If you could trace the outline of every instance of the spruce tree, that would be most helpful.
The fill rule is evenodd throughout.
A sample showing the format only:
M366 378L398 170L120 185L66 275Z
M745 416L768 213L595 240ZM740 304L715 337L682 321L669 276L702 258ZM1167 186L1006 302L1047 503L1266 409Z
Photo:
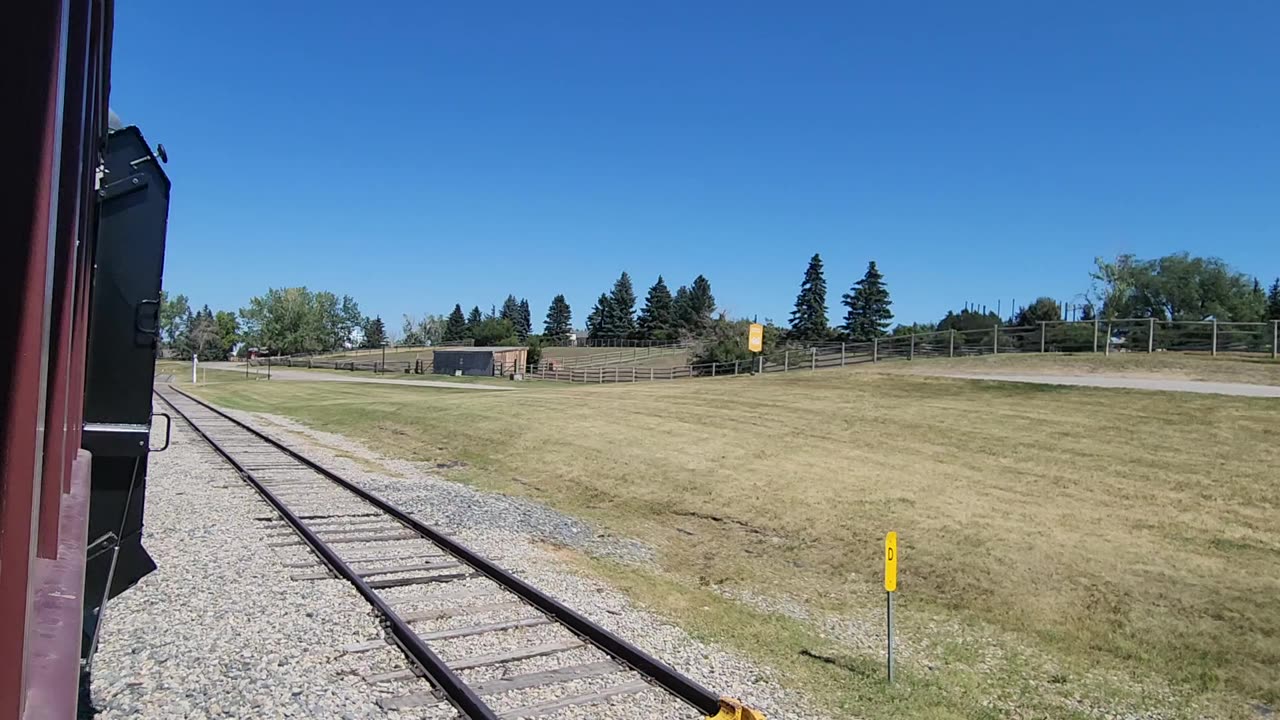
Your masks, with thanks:
M1280 278L1277 278L1269 290L1267 302L1267 318L1270 320L1280 320Z
M632 283L628 274L624 271L615 283L609 296L608 310L604 318L604 336L611 339L624 339L633 336L636 330L635 319L635 305L636 299Z
M598 340L608 337L606 323L611 312L609 295L602 293L595 304L586 321L586 327L589 339Z
M463 337L465 339L469 338L474 339L477 329L484 319L482 312L478 306L473 306L467 317L466 326L464 330Z
M570 307L562 293L554 297L547 312L543 333L549 342L558 343L566 341L572 330L572 319Z
M882 275L878 270L875 262L871 261L863 278L854 285L850 293L843 294L843 303L847 309L843 330L854 341L866 342L885 335L893 315L889 309L891 304L888 292L884 284Z
M510 321L513 327L520 327L520 308L519 303L514 295L509 294L504 303L499 313L499 318Z
M518 309L518 320L516 324L517 335L522 342L527 340L532 333L532 327L530 307L527 299L521 298Z
M804 275L790 320L791 336L795 339L812 342L825 340L829 333L826 298L826 283L823 274L823 267L820 255L815 253L810 260Z
M673 314L673 298L661 275L654 285L649 289L644 306L639 315L637 323L638 333L642 339L661 342L672 340L676 336L675 320Z
M364 337L363 346L366 348L378 348L385 344L386 340L385 324L379 315L372 319L367 319L363 325L363 333Z
M467 320L459 304L455 304L455 307L447 318L446 326L444 330L443 337L444 341L456 341L464 338L467 326Z
M710 325L716 306L709 281L703 275L698 275L690 287L680 286L673 300L673 308L677 323L685 335L701 336Z

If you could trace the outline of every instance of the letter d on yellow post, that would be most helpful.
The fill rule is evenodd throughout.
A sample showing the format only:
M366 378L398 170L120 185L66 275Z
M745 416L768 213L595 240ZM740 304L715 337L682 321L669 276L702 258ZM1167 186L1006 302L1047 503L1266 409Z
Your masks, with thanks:
M888 682L892 683L894 678L893 635L893 596L897 588L898 548L898 538L896 532L888 532L885 539L885 561L884 582L887 600L887 670Z
M898 549L898 538L896 532L890 532L886 535L885 542L885 563L884 582L885 590L891 593L896 591L897 587Z

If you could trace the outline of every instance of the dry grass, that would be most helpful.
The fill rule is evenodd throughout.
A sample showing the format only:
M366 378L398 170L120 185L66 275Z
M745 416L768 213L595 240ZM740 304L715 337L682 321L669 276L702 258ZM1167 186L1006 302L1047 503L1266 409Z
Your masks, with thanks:
M1280 403L1258 399L1010 384L836 370L758 378L527 390L516 397L370 386L226 384L201 391L230 406L289 415L321 428L360 437L388 453L435 461L461 459L470 465L466 480L513 494L525 494L653 544L660 558L654 581L636 589L647 601L784 667L793 678L850 711L872 716L993 717L987 702L1010 703L1037 716L1080 717L1073 701L1096 707L1159 707L1174 715L1250 716L1249 701L1280 702L1280 549L1275 480L1280 463ZM884 599L879 585L881 537L890 528L902 534L900 625L914 700L884 697L858 668L874 667L876 627ZM795 648L833 642L829 626L823 629L729 603L708 620L707 587L796 602L811 617L848 618L848 662L798 661Z
M1087 375L1146 378L1157 377L1176 379L1280 385L1280 363L1266 356L1222 355L1214 357L1206 353L1185 353L1161 352L1152 354L1116 352L1109 355L1095 354L1011 354L952 359L928 359L915 362L890 362L858 366L879 371L918 374L977 374L1004 372L1024 374Z

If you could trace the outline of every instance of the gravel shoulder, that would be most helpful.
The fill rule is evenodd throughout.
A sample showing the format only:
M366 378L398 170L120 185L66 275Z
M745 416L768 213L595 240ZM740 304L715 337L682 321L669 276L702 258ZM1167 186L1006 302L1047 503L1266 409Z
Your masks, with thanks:
M343 580L293 581L288 563L306 559L304 550L266 548L278 526L256 519L273 515L268 505L183 423L176 422L170 450L152 455L148 484L144 542L160 568L108 605L93 675L93 698L102 718L367 718L448 717L439 713L385 711L376 704L378 697L425 690L422 683L372 687L360 675L403 668L406 661L393 649L348 654L343 647L381 637L378 625L364 601ZM776 673L697 641L673 625L632 605L623 594L600 582L564 570L551 545L571 546L599 556L644 562L649 550L636 542L600 534L584 523L528 501L476 490L438 477L431 467L384 458L343 437L311 431L285 419L233 413L255 423L347 477L450 534L717 692L746 700L775 718L818 718L803 698L778 686ZM547 717L632 718L636 705L614 702ZM659 693L654 693L651 708L670 701Z

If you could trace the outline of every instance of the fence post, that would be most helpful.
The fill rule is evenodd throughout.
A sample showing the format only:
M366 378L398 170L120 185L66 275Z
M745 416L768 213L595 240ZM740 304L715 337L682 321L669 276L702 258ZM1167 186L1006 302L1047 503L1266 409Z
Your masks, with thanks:
M810 348L811 360L811 371L816 370L816 356L817 352L816 348Z
M955 332L954 328L950 330L949 345L949 357L954 359Z
M1099 320L1096 316L1094 322L1093 345L1093 351L1095 354L1098 350L1098 342Z
M1149 318L1149 326L1148 349L1149 354L1153 353L1154 349L1154 344L1155 322L1154 317Z
M1112 333L1112 326L1110 320L1107 325L1106 335L1104 349L1104 355L1109 355Z
M634 383L636 382L636 368L633 366L631 369L631 382Z
M1040 329L1040 352L1041 354L1045 353L1045 341L1046 325L1046 321L1039 321Z
M841 367L844 367L846 363L846 345L843 341L841 344Z
M312 369L312 358L308 355L307 362L308 360L307 365L308 369Z
M1218 326L1218 322L1215 317L1213 321L1212 330L1212 342L1211 355L1216 356L1217 352Z
M784 372L789 371L789 349L784 352Z
M873 337L873 363L878 361L878 337Z
M736 360L735 362L734 369L734 374L736 377L739 373L739 368L740 360Z
M713 378L716 377L716 373L717 363L713 362L712 364L712 368L711 375Z
M911 341L909 355L909 360L914 360L915 349L916 341L916 334L912 333L910 337Z
M654 368L650 366L649 380L652 381L654 380Z
M604 369L600 368L598 371L598 383L602 385L604 381L603 377L604 373Z
M1273 320L1273 339L1271 356L1273 360L1277 360L1277 340L1280 339L1280 320Z

